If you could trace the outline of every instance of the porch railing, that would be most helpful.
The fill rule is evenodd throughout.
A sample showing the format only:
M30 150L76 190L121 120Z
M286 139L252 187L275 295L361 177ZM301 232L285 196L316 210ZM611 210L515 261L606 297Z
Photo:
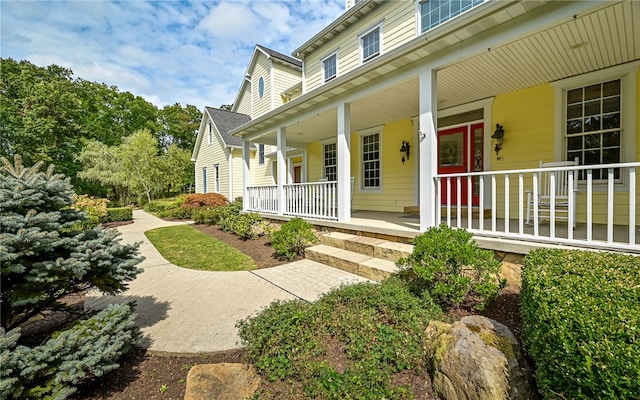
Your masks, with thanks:
M444 222L453 227L465 228L476 235L598 248L638 251L640 247L636 238L640 237L637 217L639 200L637 175L640 170L640 162L629 163L512 170L436 175L438 207L436 207L436 220ZM571 188L578 179L578 192L569 189L567 200L557 201L560 196L553 188L553 182L560 179L561 173L568 178L567 186ZM543 174L549 174L552 184L550 195L543 205L538 199L538 182ZM530 225L525 225L527 208L532 212ZM527 204L527 198L533 199L531 204Z
M284 185L285 197L286 201L285 208L285 214L295 216L318 219L337 220L337 181L330 181L328 182L296 183L297 184Z
M332 220L337 220L337 181L324 182L300 183L284 185L284 214L291 216L299 216L305 218ZM256 212L277 214L279 211L279 205L277 189L276 185L268 186L253 186L248 188L247 210Z
M277 187L278 186L273 185L269 186L255 186L247 188L247 199L243 200L247 203L246 207L248 211L277 214L279 210Z

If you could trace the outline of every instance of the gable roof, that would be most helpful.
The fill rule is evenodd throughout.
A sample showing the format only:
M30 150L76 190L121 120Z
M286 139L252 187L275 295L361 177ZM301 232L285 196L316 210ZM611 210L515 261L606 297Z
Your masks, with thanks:
M302 61L296 58L284 54L260 45L256 44L255 48L250 59L241 84L232 107L236 107L245 87L249 82L255 64L260 53L264 54L269 59L271 59L301 72L302 68Z
M215 128L223 142L225 147L232 148L242 148L242 138L231 136L230 132L234 129L252 120L249 115L219 109L211 107L205 107L192 155L191 160L196 161L200 149L203 136L206 134L206 122L209 121L214 124ZM251 148L256 148L252 143Z

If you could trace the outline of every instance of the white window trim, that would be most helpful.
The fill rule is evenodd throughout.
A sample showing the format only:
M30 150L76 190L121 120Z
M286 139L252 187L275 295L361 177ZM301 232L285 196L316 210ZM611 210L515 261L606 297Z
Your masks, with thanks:
M360 34L358 36L359 56L361 65L375 58L379 57L384 54L383 37L383 31L384 19L369 28ZM379 29L379 51L377 55L369 58L365 60L363 56L363 48L362 41L363 37L377 29Z
M383 152L383 125L379 126L373 127L358 131L359 139L359 153L358 157L359 181L359 190L364 193L379 193L383 192L383 159L384 161ZM377 134L379 135L379 160L380 164L379 168L380 174L379 187L364 187L363 146L363 137L367 136Z
M637 74L640 67L640 61L625 64L564 79L551 83L554 90L554 160L561 161L566 157L566 142L565 138L566 120L565 91L615 79L621 79L621 103L622 120L621 127L622 131L621 140L621 162L631 162L635 160L636 142L635 134L636 128ZM628 179L623 172L620 180L616 181L615 187L616 191L628 191ZM606 181L598 180L593 183L593 191L606 191ZM579 190L586 188L586 182L579 180Z
M213 142L213 125L212 121L209 121L207 125L208 144L211 145Z
M203 167L202 170L202 179L203 189L203 193L207 193L208 187L208 176L207 167Z
M262 144L258 144L257 149L257 157L258 165L265 165L266 161L266 145ZM260 152L262 148L262 161L261 159Z
M325 146L327 145L336 144L336 180L337 178L337 165L339 161L338 162L337 151L337 139L333 138L334 139L327 139L320 141L321 145L321 166L322 164L321 174L320 178L327 178L325 172L326 172L325 157Z
M214 177L214 192L216 193L220 193L220 169L219 164L215 164L213 165Z
M338 59L338 49L336 49L329 53L325 56L320 59L321 68L322 76L323 83L325 83L335 79L339 76ZM332 77L327 79L325 72L326 72L324 63L327 60L335 55L336 61L336 74Z
M258 97L261 101L264 97L264 96L266 89L266 84L265 80L263 76L260 76L258 80L258 85L257 91ZM261 85L260 84L262 81L262 94L259 92L261 91L260 87Z

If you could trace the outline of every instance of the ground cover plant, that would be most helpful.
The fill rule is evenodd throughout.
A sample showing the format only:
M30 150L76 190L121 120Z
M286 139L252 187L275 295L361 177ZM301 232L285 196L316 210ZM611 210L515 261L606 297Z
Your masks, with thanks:
M541 393L545 398L584 399L636 399L640 391L640 269L640 258L633 256L620 254L571 250L539 249L526 255L523 272L522 301L521 310L523 339L536 367L536 379Z
M188 225L178 225L170 227L159 228L145 232L145 235L165 258L172 263L178 266L191 269L215 271L230 271L251 270L257 268L252 259L229 245L199 231Z
M416 297L408 289L406 284L395 277L378 284L360 284L336 289L313 304L300 301L276 302L255 318L239 322L239 331L246 348L248 358L266 380L256 397L269 399L284 398L357 398L370 399L377 398L398 399L413 398L417 385L423 385L428 378L422 341L424 329L432 318L442 317L442 311L428 296Z
M128 284L141 270L136 267L139 262L137 245L121 245L116 231L82 225L86 218L85 212L72 208L73 192L68 178L53 173L53 165L46 172L39 172L40 163L28 168L22 166L20 157L16 156L12 165L5 158L0 173L0 228L1 304L0 357L2 368L0 375L0 399L49 398L64 399L74 392L81 381L91 376L99 376L117 367L117 361L137 343L138 332L133 323L132 311L128 305L114 306L94 316L80 314L65 302L68 297L80 295L89 289L96 289L108 294L116 294L126 289ZM71 314L76 322L66 327L67 318L49 326L49 331L41 332L41 344L33 347L22 338L22 330L36 319L55 313Z
M413 291L417 294L423 293L431 296L444 307L458 306L467 298L473 296L478 310L482 309L495 297L506 282L500 280L498 274L502 264L494 258L493 251L481 249L473 239L473 235L465 230L452 228L443 224L438 227L431 228L414 239L414 249L411 255L398 261L398 265L402 268L401 276L408 282Z

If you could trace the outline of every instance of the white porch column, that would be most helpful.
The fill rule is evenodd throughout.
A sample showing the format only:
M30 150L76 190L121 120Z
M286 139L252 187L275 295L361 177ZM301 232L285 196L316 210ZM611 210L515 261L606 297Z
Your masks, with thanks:
M242 151L243 167L243 178L242 183L243 191L243 211L247 211L249 202L248 193L248 187L250 184L250 147L251 143L247 140L243 139Z
M350 222L351 218L351 201L350 199L351 193L350 176L351 178L350 161L350 104L346 103L342 103L338 106L337 137L337 214L339 222Z
M420 72L419 101L419 133L420 141L419 148L420 152L419 163L420 195L420 230L423 232L429 228L438 225L439 221L436 221L436 209L439 205L439 199L436 199L437 190L434 177L437 173L437 91L436 70L428 69Z
M302 165L301 178L301 182L305 182L304 183L308 182L307 177L307 160L308 156L307 152L307 148L305 146L302 151Z
M277 130L277 188L278 210L278 215L283 215L285 212L285 205L284 186L287 182L287 175L288 171L286 153L286 127L279 127Z

